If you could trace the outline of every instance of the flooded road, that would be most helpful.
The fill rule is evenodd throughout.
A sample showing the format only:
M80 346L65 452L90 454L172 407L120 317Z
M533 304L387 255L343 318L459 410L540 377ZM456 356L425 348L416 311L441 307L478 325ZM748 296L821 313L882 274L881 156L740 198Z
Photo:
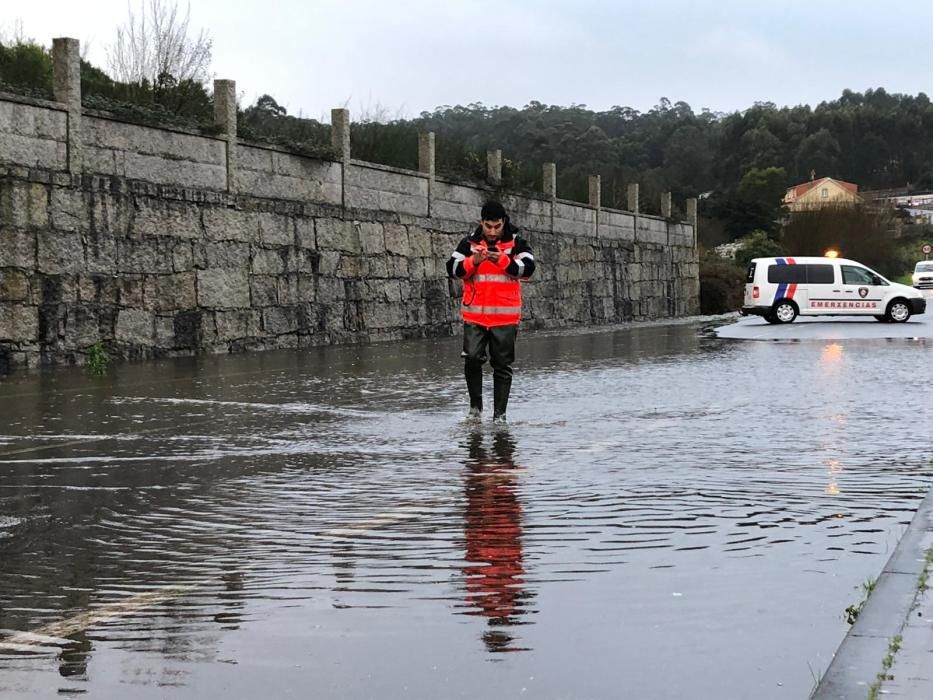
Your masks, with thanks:
M804 698L847 631L844 610L863 599L862 583L878 575L931 482L930 405L920 393L933 346L917 340L754 342L716 338L707 324L636 325L608 332L521 334L509 429L468 423L458 339L186 359L116 367L100 380L70 369L6 378L0 389L0 698L474 698Z

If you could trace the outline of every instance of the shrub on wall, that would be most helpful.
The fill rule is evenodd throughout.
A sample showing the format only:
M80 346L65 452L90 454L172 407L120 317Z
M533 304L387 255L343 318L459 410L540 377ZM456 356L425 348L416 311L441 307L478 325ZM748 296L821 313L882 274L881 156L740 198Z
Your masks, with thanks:
M42 47L30 42L23 42L6 46L0 43L0 90L45 99L52 99L52 62L50 52Z

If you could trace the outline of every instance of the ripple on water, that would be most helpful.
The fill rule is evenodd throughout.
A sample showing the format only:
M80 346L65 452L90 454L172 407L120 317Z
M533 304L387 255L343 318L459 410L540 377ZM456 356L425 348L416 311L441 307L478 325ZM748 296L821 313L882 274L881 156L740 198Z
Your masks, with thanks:
M395 649L440 645L479 678L486 677L460 632L473 623L487 653L521 650L530 656L554 643L544 633L575 639L582 654L600 658L599 640L611 633L625 649L652 645L658 619L673 631L665 640L680 658L691 658L690 629L710 629L705 645L740 655L743 667L760 669L785 658L756 658L754 644L735 649L736 610L764 610L771 621L799 614L824 632L801 641L792 623L769 630L788 648L801 648L799 688L810 684L805 661L836 648L839 580L857 584L877 573L930 482L930 451L919 431L905 431L898 406L929 351L921 346L742 345L697 339L696 331L661 329L646 334L558 335L525 338L523 362L516 375L509 429L467 424L456 351L446 358L429 345L409 356L342 348L326 371L298 360L294 369L206 384L153 385L149 396L137 386L108 401L82 396L61 426L30 442L10 435L8 449L43 447L32 454L0 456L0 512L41 504L54 526L33 527L18 516L0 515L0 628L35 629L131 599L150 603L93 625L95 645L204 661L221 633L256 640L258 662L279 654L298 664L298 651L264 648L260 631L269 620L328 622L330 646L315 647L321 667L340 677L342 638L364 640L401 669L408 663ZM583 636L561 610L572 609L597 632ZM933 408L911 403L913 424L929 424ZM380 647L380 622L393 619L392 643ZM185 586L159 602L136 595ZM782 589L761 595L778 571ZM61 591L62 571L69 571L71 590ZM741 696L753 696L759 687L751 679ZM603 610L591 602L594 590L604 595ZM418 632L418 620L430 620L432 632Z

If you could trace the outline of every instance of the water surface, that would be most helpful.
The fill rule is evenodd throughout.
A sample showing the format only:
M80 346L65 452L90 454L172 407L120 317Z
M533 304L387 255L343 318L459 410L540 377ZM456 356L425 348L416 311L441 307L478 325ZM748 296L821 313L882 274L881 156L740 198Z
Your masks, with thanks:
M861 584L878 574L930 483L929 408L916 387L931 356L929 344L907 340L746 342L716 338L703 323L636 325L603 332L522 334L508 430L467 423L458 339L197 358L116 367L102 380L68 369L11 377L0 383L0 630L0 696L14 699L77 695L99 698L243 698L262 697L419 698L526 697L554 698L805 698L846 632L844 609L862 598Z

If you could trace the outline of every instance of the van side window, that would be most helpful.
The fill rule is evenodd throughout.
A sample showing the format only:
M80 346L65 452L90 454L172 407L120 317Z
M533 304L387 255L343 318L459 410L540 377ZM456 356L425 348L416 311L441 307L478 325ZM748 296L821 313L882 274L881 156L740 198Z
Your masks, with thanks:
M811 264L807 266L807 279L808 283L823 284L830 284L835 283L833 266L828 264Z
M854 266L842 265L841 268L844 284L861 285L876 285L876 280L874 275L864 268Z
M768 267L768 282L779 284L798 284L807 282L806 271L806 265L801 265L775 264Z
M768 269L768 282L776 284L802 284L806 283L817 284L831 284L835 282L834 270L832 264L799 264L791 265L773 264ZM753 281L750 276L748 282Z
M757 263L751 262L749 265L747 272L747 277L746 279L747 283L754 283L754 277L756 269Z

